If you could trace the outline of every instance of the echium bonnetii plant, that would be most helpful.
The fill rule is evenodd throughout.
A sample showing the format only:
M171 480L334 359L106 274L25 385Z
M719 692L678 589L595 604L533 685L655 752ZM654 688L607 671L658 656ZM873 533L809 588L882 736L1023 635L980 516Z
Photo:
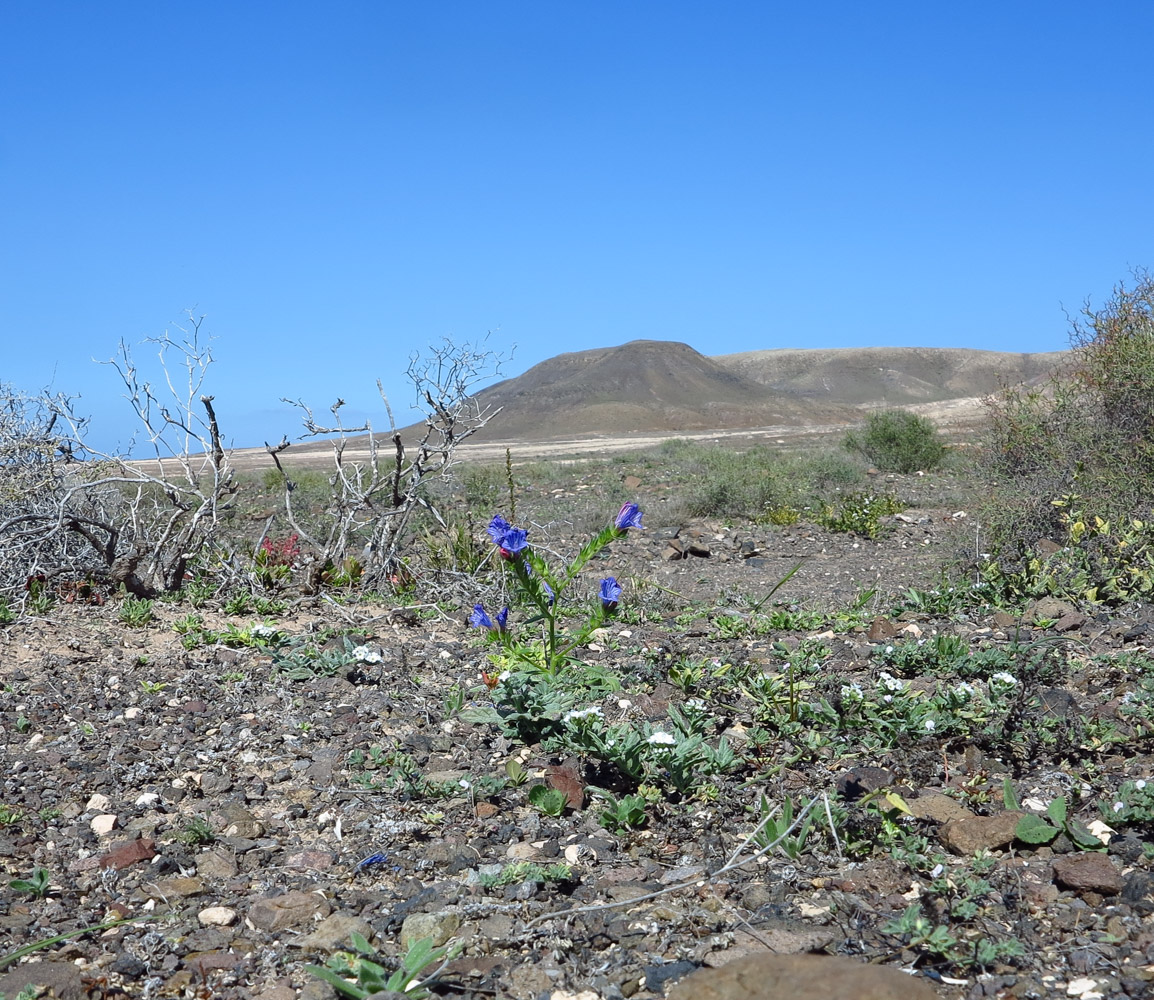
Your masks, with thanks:
M587 542L570 563L559 572L555 571L530 547L527 530L512 525L499 515L495 515L488 526L487 532L510 570L517 590L534 614L524 626L541 625L541 646L524 639L525 630L517 637L508 626L508 606L491 618L481 604L476 604L469 620L472 626L485 629L513 658L554 675L563 668L572 650L584 644L595 630L616 611L623 589L615 578L607 577L600 582L597 600L592 603L586 622L573 632L564 632L558 628L559 610L566 591L589 561L613 541L624 536L630 528L642 528L642 513L636 503L629 502L623 505L611 524Z

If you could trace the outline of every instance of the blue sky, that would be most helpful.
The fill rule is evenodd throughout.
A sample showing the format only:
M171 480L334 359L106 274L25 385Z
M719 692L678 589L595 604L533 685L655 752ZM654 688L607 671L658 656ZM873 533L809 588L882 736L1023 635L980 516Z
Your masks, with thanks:
M1045 351L1068 345L1063 311L1103 297L1135 267L1154 266L1154 131L1150 127L1154 3L1134 2L647 2L229 2L167 3L10 0L0 8L0 316L4 325L0 382L80 393L102 443L125 442L133 424L113 372L92 362L162 332L192 308L217 338L210 386L226 437L241 447L299 434L299 421L279 397L305 398L322 412L339 394L351 414L381 419L374 382L382 379L402 423L413 417L403 372L410 352L447 337L517 350L508 375L558 353L651 338L683 341L710 355L765 348L906 345Z

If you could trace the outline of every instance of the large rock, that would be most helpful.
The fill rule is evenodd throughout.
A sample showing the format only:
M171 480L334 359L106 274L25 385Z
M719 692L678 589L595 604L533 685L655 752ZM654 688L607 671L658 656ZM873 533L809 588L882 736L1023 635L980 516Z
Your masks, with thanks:
M314 892L292 891L275 897L259 899L253 903L248 912L248 920L254 928L271 932L291 927L298 927L311 922L316 914L327 916L332 909L322 896Z
M889 967L875 966L845 958L806 954L786 956L759 955L736 960L718 969L703 969L679 981L668 993L669 1000L818 1000L935 1000L935 992L926 982Z
M1095 892L1105 896L1117 895L1122 892L1126 881L1107 855L1095 852L1089 852L1057 858L1053 863L1055 881L1065 888L1080 892Z
M992 816L977 816L951 821L942 826L939 835L944 845L953 853L964 856L972 855L979 851L996 849L1006 847L1014 841L1019 820L1026 814L1018 810L1008 810Z

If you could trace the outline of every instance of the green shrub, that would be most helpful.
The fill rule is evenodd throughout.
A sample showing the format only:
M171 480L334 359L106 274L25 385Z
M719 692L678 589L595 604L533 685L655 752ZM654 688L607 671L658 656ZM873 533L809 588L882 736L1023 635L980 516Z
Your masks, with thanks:
M1104 306L1094 311L1087 305L1072 325L1070 361L1042 386L1006 388L989 401L986 447L980 470L987 486L987 504L979 511L999 577L1017 577L1013 584L1028 592L1095 592L1096 599L1122 599L1142 593L1146 581L1133 578L1136 559L1119 532L1134 533L1133 521L1149 522L1154 491L1154 275L1138 270L1131 288L1121 283ZM1058 543L1065 550L1057 560L1039 555L1038 542L1044 538ZM1130 579L1114 581L1123 565ZM1074 526L1080 522L1094 529L1080 532ZM1099 521L1114 526L1099 531Z
M845 448L863 455L882 471L909 474L920 470L927 471L938 467L944 455L945 448L933 423L925 418L905 410L896 409L877 411L869 414L862 430L849 432L842 443Z

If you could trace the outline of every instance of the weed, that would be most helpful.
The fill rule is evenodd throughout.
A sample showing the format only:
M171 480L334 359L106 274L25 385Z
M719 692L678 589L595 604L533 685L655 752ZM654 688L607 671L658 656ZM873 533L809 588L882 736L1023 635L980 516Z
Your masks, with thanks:
M129 596L122 601L118 611L118 618L121 622L130 627L142 627L148 624L153 618L153 600L139 599Z
M191 847L207 845L215 842L216 835L207 819L201 816L193 816L186 822L181 832L177 835L177 839Z
M530 882L541 884L568 882L572 880L572 869L568 864L556 863L545 866L526 861L520 861L504 866L498 874L481 874L479 878L480 884L485 888L498 888Z
M4 804L0 804L0 828L15 826L23 820L25 814L22 810Z
M905 506L892 494L880 494L870 491L859 491L841 495L836 502L824 504L814 517L815 522L831 531L852 533L868 539L877 539L882 531L881 518L900 512Z
M639 794L627 794L618 799L605 791L597 789L595 793L606 801L607 807L601 814L600 818L603 826L614 833L640 829L648 823L647 807L648 803L645 797Z
M335 952L324 966L306 965L306 971L332 986L341 994L361 1000L377 993L402 994L415 1000L423 1000L431 995L424 984L437 973L423 976L432 965L447 962L457 955L463 945L459 944L446 948L434 948L432 938L424 938L412 943L400 961L400 967L391 973L378 961L376 952L362 935L354 931L348 936L354 952Z
M238 592L231 596L223 603L222 608L223 613L233 616L239 616L247 614L252 610L252 606L253 600L252 595L246 592Z
M568 805L568 797L564 791L543 785L535 785L529 789L528 799L531 805L546 816L559 817L564 813Z
M28 879L14 879L9 882L9 888L27 895L32 899L42 899L47 896L50 886L50 876L48 870L38 866Z

